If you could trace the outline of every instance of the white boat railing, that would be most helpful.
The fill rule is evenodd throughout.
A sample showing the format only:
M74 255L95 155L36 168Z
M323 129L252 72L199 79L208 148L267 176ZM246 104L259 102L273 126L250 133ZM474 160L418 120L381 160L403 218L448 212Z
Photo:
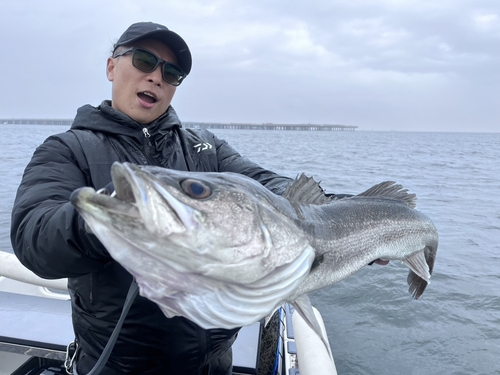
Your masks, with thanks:
M330 347L326 348L320 337L316 334L299 314L295 312L292 316L293 327L295 335L295 341L299 366L301 375L318 375L322 374L329 375L337 375L336 367L332 356L330 355L331 351ZM326 332L323 320L319 312L313 306L313 309L323 334L326 338Z
M15 255L4 251L0 251L0 278L2 284L11 283L14 281L29 285L18 285L18 290L32 289L28 294L38 295L46 297L62 299L67 299L70 297L67 293L67 279L60 279L50 280L41 278L22 265ZM29 288L29 286L34 286L33 288Z

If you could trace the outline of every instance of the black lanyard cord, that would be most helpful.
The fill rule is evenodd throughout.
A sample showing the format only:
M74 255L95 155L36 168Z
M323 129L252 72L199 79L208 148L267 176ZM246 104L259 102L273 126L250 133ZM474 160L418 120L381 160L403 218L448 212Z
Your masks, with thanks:
M137 283L133 279L126 297L122 312L120 317L101 355L98 360L94 366L86 375L98 375L102 370L105 366L113 349L116 342L122 326L126 316L133 302L139 291Z

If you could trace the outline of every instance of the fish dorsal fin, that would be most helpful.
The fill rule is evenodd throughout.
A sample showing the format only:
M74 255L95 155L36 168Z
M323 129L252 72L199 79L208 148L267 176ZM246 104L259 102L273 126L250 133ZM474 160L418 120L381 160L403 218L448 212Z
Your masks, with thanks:
M283 197L290 201L292 201L303 204L314 204L319 205L325 203L330 202L333 198L326 196L324 191L319 184L319 182L316 182L312 177L308 177L302 173L296 177L296 178L292 183L288 185L283 195Z
M386 181L375 185L364 192L357 195L358 196L363 196L376 197L374 196L396 199L406 203L409 207L414 208L416 207L416 195L408 193L408 190L403 188L401 184L397 184L393 181Z

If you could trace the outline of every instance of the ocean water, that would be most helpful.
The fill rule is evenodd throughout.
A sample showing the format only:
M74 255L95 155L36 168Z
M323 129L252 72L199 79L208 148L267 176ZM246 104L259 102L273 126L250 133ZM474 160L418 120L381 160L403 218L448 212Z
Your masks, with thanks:
M441 237L432 281L419 301L412 300L407 291L407 268L395 261L387 265L366 267L356 274L337 284L314 293L313 303L323 315L339 374L402 375L500 374L500 134L389 132L326 132L214 130L218 136L225 139L243 155L265 167L291 177L303 171L319 180L327 192L344 193L358 193L384 180L395 180L417 196L417 208L426 213L435 223ZM66 130L65 126L30 126L0 125L3 135L0 139L0 172L2 179L0 193L0 250L11 251L9 236L10 210L23 170L34 150L48 135Z

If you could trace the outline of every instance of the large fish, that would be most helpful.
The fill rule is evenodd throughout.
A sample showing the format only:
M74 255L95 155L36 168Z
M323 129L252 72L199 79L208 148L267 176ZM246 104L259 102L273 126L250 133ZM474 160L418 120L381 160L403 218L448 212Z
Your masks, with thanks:
M141 295L157 303L167 317L184 316L204 328L232 328L251 324L267 316L285 301L290 302L312 327L321 335L306 293L342 280L373 261L400 260L410 268L408 279L410 293L417 299L422 295L431 277L438 244L437 230L429 218L415 209L415 196L392 182L383 182L356 196L337 200L325 196L319 184L301 174L287 189L283 196L277 196L255 181L241 174L187 172L116 162L111 170L115 191L110 197L87 187L76 190L70 198L73 204L115 260L122 264L136 279Z

